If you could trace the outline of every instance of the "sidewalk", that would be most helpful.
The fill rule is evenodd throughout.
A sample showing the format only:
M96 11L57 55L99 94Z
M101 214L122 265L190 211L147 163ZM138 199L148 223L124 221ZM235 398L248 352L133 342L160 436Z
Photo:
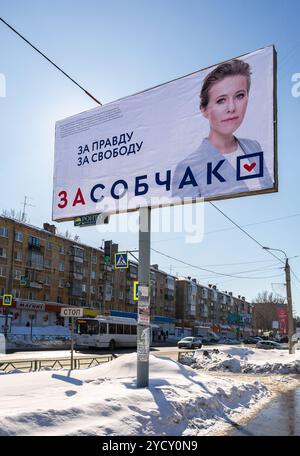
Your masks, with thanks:
M179 339L177 340L172 339L168 339L165 341L161 341L163 340L157 341L155 341L151 343L151 347L170 347L177 346L177 343Z

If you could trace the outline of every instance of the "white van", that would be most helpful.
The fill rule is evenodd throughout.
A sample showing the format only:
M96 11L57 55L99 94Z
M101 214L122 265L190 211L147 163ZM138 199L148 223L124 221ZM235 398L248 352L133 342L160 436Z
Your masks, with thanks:
M195 327L195 337L205 338L208 341L216 342L220 339L219 338L213 331L211 331L209 327L205 327L197 326L199 327Z

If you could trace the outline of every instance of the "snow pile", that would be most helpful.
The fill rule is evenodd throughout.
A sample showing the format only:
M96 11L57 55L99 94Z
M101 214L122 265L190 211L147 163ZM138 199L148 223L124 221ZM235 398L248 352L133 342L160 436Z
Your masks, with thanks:
M136 388L136 369L137 359L135 353L122 356L111 362L90 369L70 371L49 371L4 375L0 376L0 386L2 395L0 413L0 435L162 435L205 435L212 429L220 429L224 425L270 395L266 386L258 382L247 383L229 379L212 378L199 373L168 358L160 358L150 355L149 388Z
M55 325L53 326L33 326L32 330L32 334L35 336L50 336L54 337L59 336L70 336L70 328L59 325ZM30 335L31 333L31 329L30 327L22 326L11 326L11 330L9 334L9 336L14 335Z
M237 373L256 373L263 374L267 373L282 374L300 374L300 352L290 355L287 350L266 350L253 348L237 347L223 347L218 349L206 350L197 350L193 353L185 355L181 360L182 363L190 366L196 369L202 369L210 371L225 371Z
M33 326L32 331L32 337L31 334L31 328L24 326L12 326L7 339L7 349L18 348L40 347L49 348L68 348L70 345L70 328L56 325L54 326L45 326L37 327Z

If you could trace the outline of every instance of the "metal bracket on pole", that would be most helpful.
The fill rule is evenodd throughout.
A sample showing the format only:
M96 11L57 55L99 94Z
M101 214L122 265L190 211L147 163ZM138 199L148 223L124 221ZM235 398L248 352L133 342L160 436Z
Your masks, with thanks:
M139 254L138 277L139 284L138 303L137 345L137 388L148 387L149 381L149 362L150 340L150 333L151 329L150 322L150 257L151 219L151 208L139 208Z

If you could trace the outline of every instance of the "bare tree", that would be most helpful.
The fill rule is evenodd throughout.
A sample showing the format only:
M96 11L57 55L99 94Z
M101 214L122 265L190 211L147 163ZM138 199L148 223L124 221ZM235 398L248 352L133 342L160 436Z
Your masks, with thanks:
M72 239L72 233L70 231L66 230L64 237L67 239Z
M277 308L285 305L285 299L279 296L272 292L264 291L258 294L256 298L252 301L254 305L253 310L253 328L265 331L272 331L272 322L278 320L276 309Z
M28 220L27 214L24 214L21 210L17 211L15 209L5 210L7 209L2 209L2 216L7 217L20 222L26 223L30 223L29 218Z

